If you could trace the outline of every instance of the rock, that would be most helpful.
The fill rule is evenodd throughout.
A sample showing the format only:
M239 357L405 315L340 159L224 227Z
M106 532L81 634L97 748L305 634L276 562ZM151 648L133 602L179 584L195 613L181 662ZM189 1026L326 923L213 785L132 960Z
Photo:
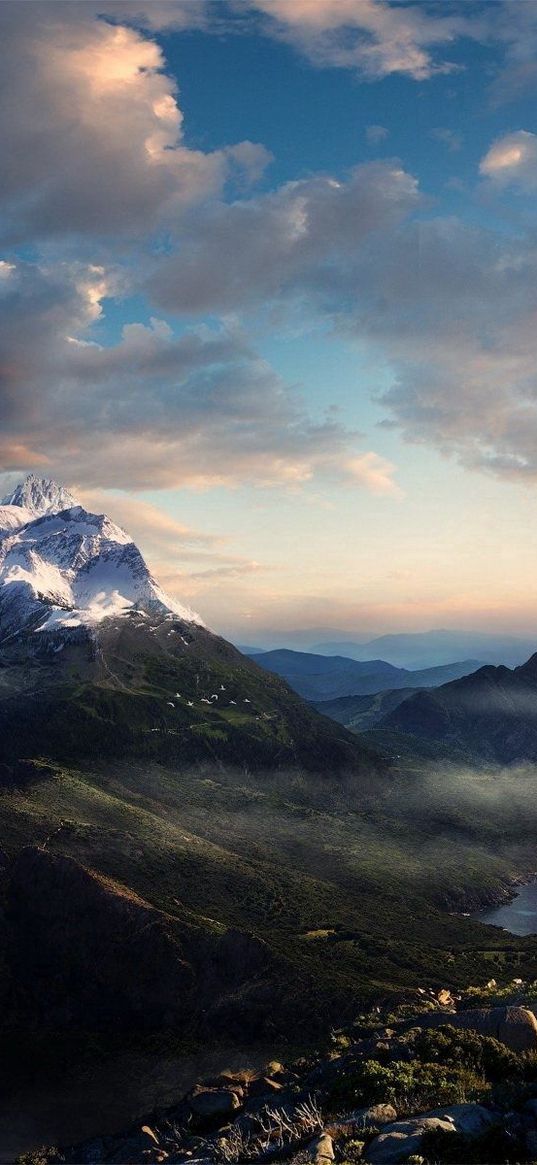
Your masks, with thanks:
M453 1124L448 1120L443 1120L437 1117L431 1118L424 1116L395 1123L389 1126L370 1143L365 1154L364 1160L372 1165L396 1165L400 1162L404 1162L418 1153L423 1138L426 1133L434 1131L441 1131L447 1133L456 1132Z
M350 1122L358 1124L365 1128L373 1128L393 1122L397 1121L397 1113L395 1109L391 1104L386 1103L373 1105L355 1110L350 1115L348 1119Z
M314 1165L323 1165L334 1160L334 1154L332 1137L326 1133L322 1133L313 1140L308 1147L308 1153Z
M153 1130L147 1125L143 1125L141 1129L141 1135L145 1135L154 1146L159 1146L159 1142L157 1137Z
M207 1119L213 1119L231 1116L235 1112L241 1107L241 1100L235 1091L228 1089L203 1089L193 1093L189 1098L189 1103L192 1110L197 1116Z
M283 1090L283 1085L272 1079L266 1076L262 1076L253 1081L249 1089L249 1096L254 1098L275 1095Z
M371 1142L365 1155L365 1160L373 1165L395 1165L399 1162L405 1162L410 1157L419 1153L422 1140L427 1132L440 1131L447 1133L459 1133L471 1138L477 1137L494 1123L494 1118L488 1110L477 1104L460 1104L431 1111L416 1117L394 1123L385 1127L382 1133Z
M437 1001L443 1006L453 1006L454 1002L454 998L449 990L444 988L439 991L436 996Z
M458 1012L431 1012L413 1019L411 1025L422 1028L428 1028L449 1025L461 1029L472 1030L481 1035L495 1038L517 1053L537 1050L537 1021L533 1013L526 1008L514 1006L491 1008L471 1009Z
M492 1113L481 1105L474 1103L461 1103L461 1104L449 1106L430 1111L427 1116L451 1120L455 1126L455 1131L468 1137L480 1136L486 1129L495 1123L496 1119Z

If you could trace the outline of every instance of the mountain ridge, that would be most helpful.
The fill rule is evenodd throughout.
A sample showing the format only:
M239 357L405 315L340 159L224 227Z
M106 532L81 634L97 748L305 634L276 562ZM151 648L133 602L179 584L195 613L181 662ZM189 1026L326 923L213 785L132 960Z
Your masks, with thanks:
M470 675L432 690L419 692L406 699L381 720L380 726L427 739L432 739L469 748L482 758L505 764L537 760L537 653L533 653L525 663L514 668L486 665Z
M250 657L262 668L282 676L299 695L313 702L369 694L405 687L433 687L474 671L481 666L480 661L470 659L434 668L413 671L396 667L381 658L357 661L344 656L326 656L294 651L288 648L264 652Z

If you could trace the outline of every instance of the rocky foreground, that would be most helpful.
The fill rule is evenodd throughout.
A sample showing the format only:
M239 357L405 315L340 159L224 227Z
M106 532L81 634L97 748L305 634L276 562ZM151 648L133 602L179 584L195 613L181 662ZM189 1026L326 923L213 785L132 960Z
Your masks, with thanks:
M494 1003L492 984L480 994L475 988L455 999L449 992L424 992L391 1012L364 1014L349 1030L332 1033L329 1047L284 1065L273 1061L263 1071L226 1073L197 1084L174 1107L156 1112L115 1136L98 1137L73 1147L39 1149L19 1159L19 1165L79 1165L158 1163L200 1165L233 1162L346 1163L433 1165L444 1162L537 1162L537 1022L532 1008L536 992L517 981L503 992L504 1004L475 1007L475 1003Z

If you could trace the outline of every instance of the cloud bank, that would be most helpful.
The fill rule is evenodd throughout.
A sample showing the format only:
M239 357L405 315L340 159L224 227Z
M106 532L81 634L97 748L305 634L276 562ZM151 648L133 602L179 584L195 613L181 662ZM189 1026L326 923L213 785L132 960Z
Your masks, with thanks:
M357 382L356 395L376 393L388 419L410 441L428 443L472 468L530 481L537 475L535 240L529 232L480 227L440 216L419 192L417 180L398 159L358 165L345 175L320 174L261 190L257 186L270 157L262 143L239 141L214 152L188 145L176 82L166 72L163 52L152 32L165 27L215 26L215 5L122 2L100 8L92 2L1 4L3 100L10 111L0 131L5 181L0 195L4 248L0 264L2 391L0 453L5 471L45 467L83 485L140 488L242 484L299 486L318 475L395 495L394 467L333 418L313 419L301 390L286 384L258 353L247 332L252 321L319 323L366 355L371 383ZM273 35L284 36L318 62L358 68L372 78L399 72L419 82L452 65L437 55L463 37L497 38L510 61L522 59L521 30L534 28L527 13L508 28L505 3L471 21L459 6L398 5L375 0L257 0L256 4L226 5L218 19L255 18ZM482 184L499 199L508 185L531 194L537 181L537 137L519 129L491 143L480 164ZM144 294L148 310L124 325L118 338L105 344L97 326L110 301ZM456 144L443 129L434 131L448 146Z

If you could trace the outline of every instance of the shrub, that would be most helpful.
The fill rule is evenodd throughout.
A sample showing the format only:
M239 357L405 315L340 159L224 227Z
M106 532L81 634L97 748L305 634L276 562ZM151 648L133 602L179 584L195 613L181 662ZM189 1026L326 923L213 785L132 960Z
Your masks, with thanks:
M337 1079L332 1087L330 1097L332 1104L351 1106L390 1102L400 1111L411 1112L481 1098L488 1088L487 1083L470 1068L463 1065L449 1065L434 1063L425 1063L415 1060L409 1062L397 1061L385 1066L374 1059L354 1067L350 1073Z
M16 1165L55 1165L65 1160L56 1148L43 1146L35 1149L23 1154L17 1158Z
M449 1026L441 1029L422 1030L414 1042L414 1051L417 1058L428 1063L438 1062L451 1066L464 1066L491 1082L501 1081L508 1077L520 1077L523 1070L522 1059L494 1038L481 1036L472 1031L459 1030Z

